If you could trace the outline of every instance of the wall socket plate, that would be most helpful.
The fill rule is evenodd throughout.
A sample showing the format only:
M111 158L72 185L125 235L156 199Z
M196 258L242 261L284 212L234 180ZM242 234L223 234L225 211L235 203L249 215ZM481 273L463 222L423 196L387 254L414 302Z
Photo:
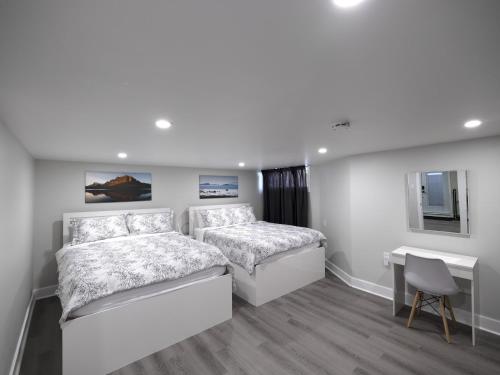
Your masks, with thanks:
M383 258L384 266L389 266L390 264L390 253L388 252L384 252L383 254Z

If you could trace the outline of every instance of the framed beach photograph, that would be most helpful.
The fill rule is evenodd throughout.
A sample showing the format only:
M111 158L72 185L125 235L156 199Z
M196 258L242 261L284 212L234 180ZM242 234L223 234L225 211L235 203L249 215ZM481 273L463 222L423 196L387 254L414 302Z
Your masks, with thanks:
M238 198L238 176L221 176L199 175L199 193L200 199L221 198Z
M120 202L143 201L152 201L152 196L151 186L152 184L152 177L151 173L107 172L86 172L85 181L85 203L99 203Z

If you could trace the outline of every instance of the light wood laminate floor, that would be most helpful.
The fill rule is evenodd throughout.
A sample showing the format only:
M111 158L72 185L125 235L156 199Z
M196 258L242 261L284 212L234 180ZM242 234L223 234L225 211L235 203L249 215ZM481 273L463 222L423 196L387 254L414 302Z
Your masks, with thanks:
M187 374L191 375L232 374L377 374L381 375L428 374L500 374L500 337L480 332L477 348L470 345L470 328L460 325L452 329L452 344L447 344L442 333L440 318L424 313L417 317L411 330L404 327L410 310L403 311L398 317L392 317L392 303L387 300L350 288L329 274L325 279L257 308L236 297L233 300L233 319L195 336L116 371L112 375L132 375ZM21 370L21 375L44 374L61 375L61 335L57 324L61 310L56 297L37 302L34 313Z

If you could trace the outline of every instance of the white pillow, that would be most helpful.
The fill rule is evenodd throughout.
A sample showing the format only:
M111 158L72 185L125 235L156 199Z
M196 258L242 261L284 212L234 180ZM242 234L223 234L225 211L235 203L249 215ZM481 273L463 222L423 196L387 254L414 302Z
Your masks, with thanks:
M127 215L126 219L128 228L131 234L135 235L140 234L145 234L162 233L174 231L173 210L169 210L161 213L137 214L131 214Z
M256 218L253 211L253 207L249 206L244 206L236 208L232 211L234 212L234 216L233 223L236 224L247 223L251 223L256 221Z
M197 210L197 220L199 228L216 227L255 222L256 220L252 207L248 206L244 206L240 207L225 208Z
M230 221L226 213L225 209L206 209L202 210L198 210L197 215L198 227L202 228L211 227L217 227L221 226L230 225Z
M72 245L75 245L89 242L93 242L101 240L123 236L128 236L129 234L124 215L118 215L114 216L91 217L77 218L73 218L69 221L72 228Z

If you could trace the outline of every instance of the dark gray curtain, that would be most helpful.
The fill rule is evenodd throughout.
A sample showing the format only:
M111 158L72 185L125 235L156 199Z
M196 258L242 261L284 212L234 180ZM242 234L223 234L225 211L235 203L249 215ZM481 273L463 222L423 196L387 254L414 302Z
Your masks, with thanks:
M263 177L264 219L269 222L307 227L308 223L308 203L309 199L308 194L306 170L305 166L265 170L262 171Z

